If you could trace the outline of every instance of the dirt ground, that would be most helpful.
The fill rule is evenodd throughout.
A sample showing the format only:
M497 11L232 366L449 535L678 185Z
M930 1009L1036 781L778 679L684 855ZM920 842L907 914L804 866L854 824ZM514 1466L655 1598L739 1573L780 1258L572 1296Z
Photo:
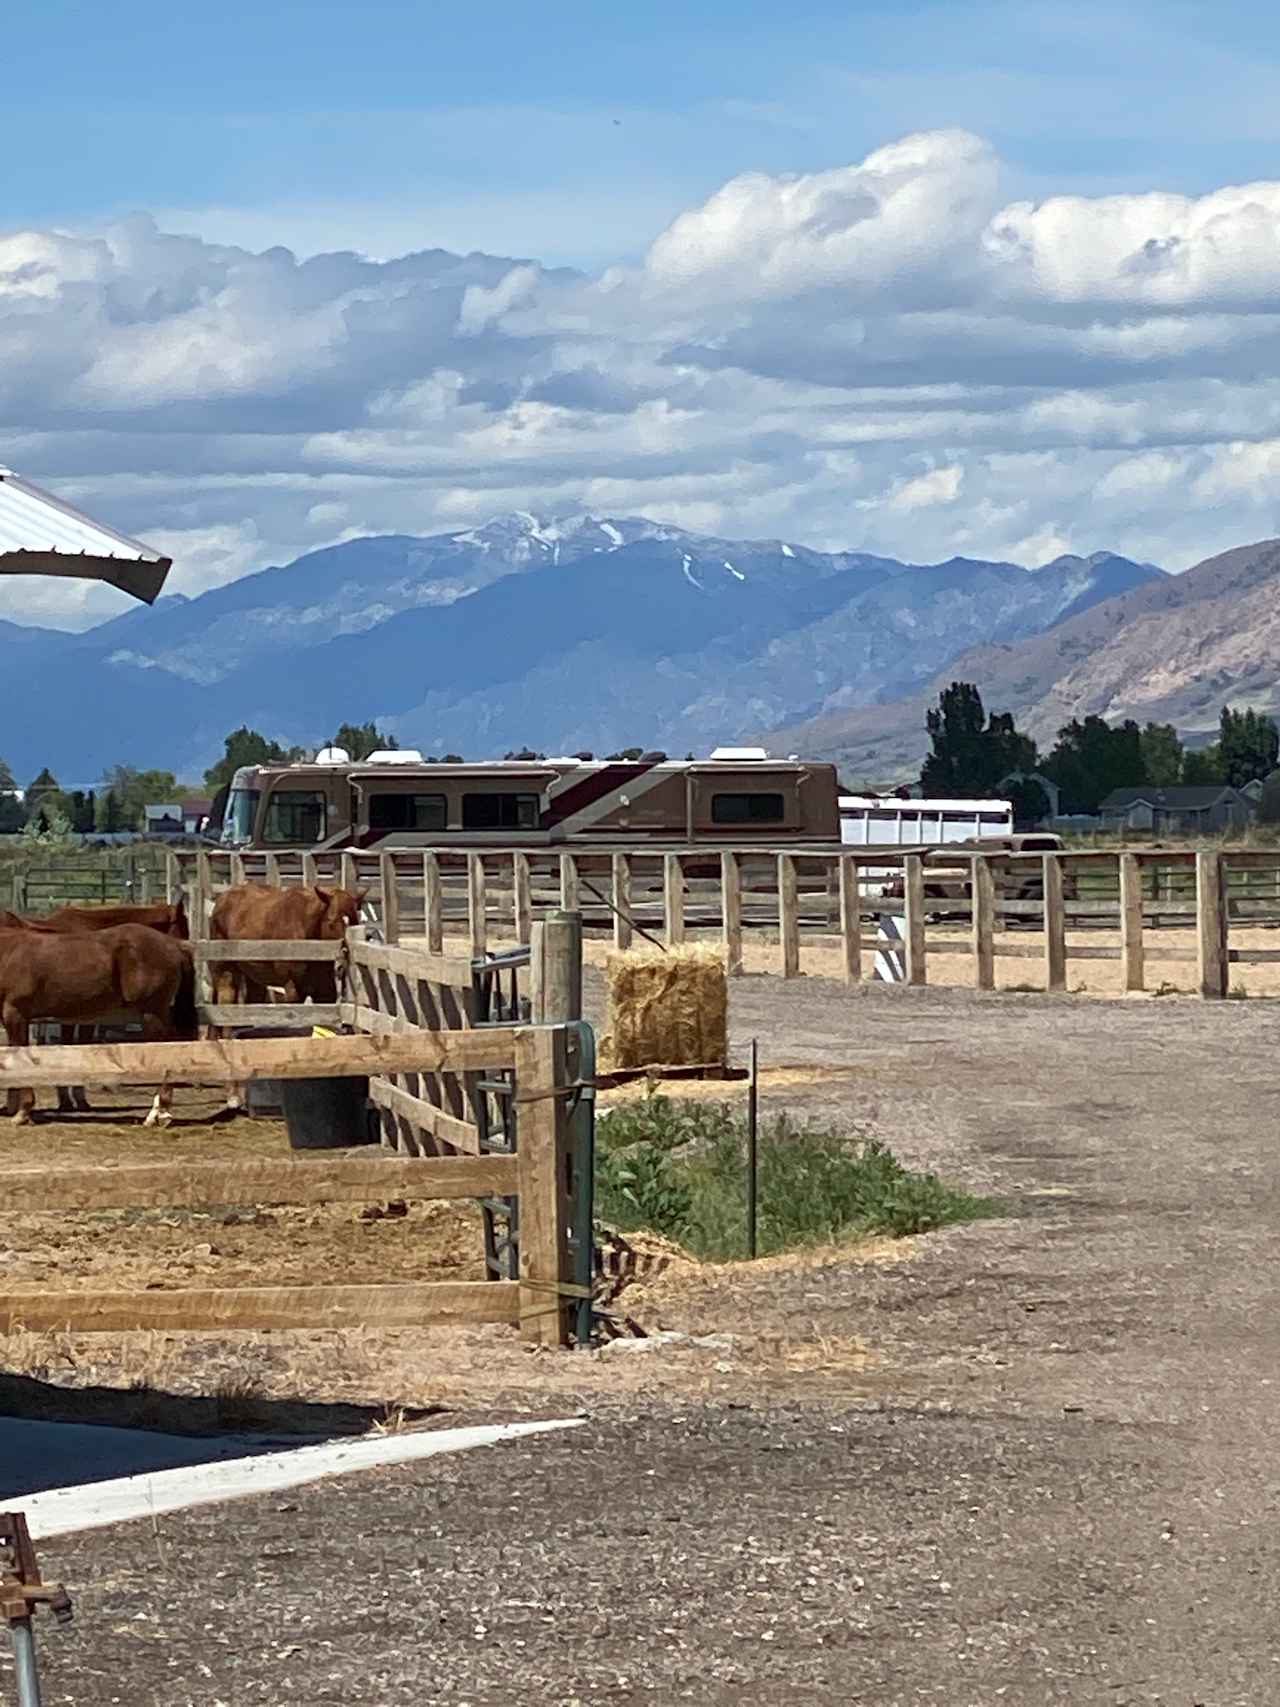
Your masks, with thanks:
M930 1237L717 1268L676 1259L627 1303L650 1326L698 1338L618 1344L595 1354L530 1353L503 1329L32 1344L12 1348L53 1384L156 1382L189 1393L234 1376L264 1399L324 1395L395 1418L397 1405L442 1407L440 1420L585 1411L583 1430L46 1545L45 1563L79 1590L79 1624L42 1640L49 1702L99 1704L468 1703L668 1703L1090 1703L1238 1707L1280 1697L1273 1582L1280 1567L1275 1413L1280 1354L1272 1268L1280 1193L1275 1009L1267 1002L1107 1001L745 978L732 987L733 1040L762 1040L766 1104L884 1137L906 1161L1002 1199L1007 1215ZM390 1257L431 1232L412 1218L348 1224L350 1245ZM215 1265L280 1244L282 1224L201 1230ZM5 1263L32 1260L4 1218ZM22 1139L60 1146L62 1127Z
M1192 994L1198 987L1194 929L1147 929L1144 933L1146 994ZM1069 993L1113 997L1123 994L1119 959L1072 958L1072 949L1113 948L1119 954L1119 931L1085 929L1067 931L1067 980ZM995 933L996 987L1003 990L1046 990L1042 935L1038 931L1020 929ZM927 982L941 988L974 989L976 984L972 955L950 950L969 941L968 929L963 924L929 924L926 940ZM803 933L800 939L800 975L834 980L843 979L843 947L837 936ZM762 927L745 934L743 956L744 970L750 974L777 974L781 966L777 932ZM1280 996L1280 964L1233 964L1230 983L1234 993L1255 996ZM1280 950L1276 928L1231 926L1230 946L1237 949ZM602 938L591 938L584 950L589 963L601 967L612 946ZM690 941L719 942L714 932L690 932ZM873 951L864 946L864 977L872 976ZM873 937L874 928L864 924L864 945ZM948 944L948 951L927 953L934 944Z

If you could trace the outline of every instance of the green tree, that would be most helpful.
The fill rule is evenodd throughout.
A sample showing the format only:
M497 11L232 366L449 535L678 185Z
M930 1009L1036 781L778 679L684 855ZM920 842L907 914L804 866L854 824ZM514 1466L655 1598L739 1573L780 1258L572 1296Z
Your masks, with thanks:
M1220 747L1216 742L1202 748L1184 751L1181 781L1187 785L1220 785L1225 783L1226 775Z
M99 798L97 815L98 819L97 828L105 833L117 833L126 828L124 816L119 799L113 790L108 789Z
M69 802L52 772L45 766L28 787L25 800L25 817L28 823L40 820L43 814L47 826L49 813L56 813L70 821Z
M16 780L8 763L0 758L0 834L13 834L20 831L25 821L24 803L19 799Z
M1005 793L1010 801L1015 826L1034 826L1043 822L1051 816L1052 804L1049 794L1042 785L1031 776L1026 776L1022 779L1005 787Z
M1163 787L1177 785L1182 778L1184 753L1174 725L1148 722L1142 730L1140 740L1143 769L1143 776L1137 780Z
M24 843L43 852L64 852L72 848L76 842L69 816L61 804L67 797L47 790L43 796L43 803L34 810L22 832Z
M141 771L132 766L117 764L106 772L103 779L108 789L116 797L125 829L140 829L143 824L145 806L153 804L166 804L174 802L179 792L176 778L172 772L164 770L151 770Z
M1275 770L1265 779L1262 793L1257 810L1257 819L1259 823L1273 826L1280 825L1280 770Z
M360 725L343 722L330 744L341 748L349 753L353 761L363 761L374 751L398 749L398 740L393 736L382 733L373 721Z
M1280 731L1273 719L1252 709L1237 713L1224 705L1220 718L1219 748L1225 782L1238 788L1253 780L1264 778L1275 769L1280 752Z
M211 795L230 783L236 769L245 766L285 763L302 756L304 750L298 747L287 748L244 725L226 737L223 757L203 774L205 786Z
M1057 743L1041 769L1062 791L1062 809L1069 813L1095 813L1101 801L1115 788L1138 785L1146 780L1142 748L1142 731L1133 719L1114 726L1094 714L1082 720L1074 719L1059 730Z
M922 768L920 781L923 793L930 797L986 795L1010 773L1035 769L1038 759L1035 741L1018 731L1011 713L993 713L988 720L978 688L973 683L954 682L940 695L938 705L925 715L932 750Z
M95 829L95 795L93 791L84 791L76 790L69 795L69 813L71 830L81 834L90 833Z

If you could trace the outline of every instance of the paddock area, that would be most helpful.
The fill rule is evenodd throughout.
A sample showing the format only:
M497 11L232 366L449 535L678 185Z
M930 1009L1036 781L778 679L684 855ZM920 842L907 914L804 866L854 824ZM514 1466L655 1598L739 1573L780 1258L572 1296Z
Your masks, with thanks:
M563 1435L47 1544L43 1563L79 1590L80 1623L42 1645L50 1698L108 1707L126 1676L135 1700L412 1703L426 1696L454 1706L500 1699L514 1675L536 1701L869 1702L1264 1704L1274 1692L1270 1588L1280 1557L1271 1511L1280 1355L1269 1265L1280 1187L1272 1011L1267 1003L1123 1002L774 980L745 976L731 988L732 1039L766 1043L765 1104L882 1136L908 1162L1003 1199L1008 1214L925 1238L715 1267L677 1261L629 1297L655 1343L587 1354L530 1352L504 1327L29 1338L25 1351L72 1404L98 1381L132 1404L149 1380L180 1393L231 1392L237 1404L311 1396L359 1402L391 1428L407 1407L445 1407L439 1423L586 1412L586 1426ZM174 1687L177 1654L199 1654L200 1680ZM6 1160L31 1136L0 1130ZM330 1587L359 1580L354 1611ZM588 1012L599 1018L600 982L588 977ZM54 1155L71 1127L45 1128Z

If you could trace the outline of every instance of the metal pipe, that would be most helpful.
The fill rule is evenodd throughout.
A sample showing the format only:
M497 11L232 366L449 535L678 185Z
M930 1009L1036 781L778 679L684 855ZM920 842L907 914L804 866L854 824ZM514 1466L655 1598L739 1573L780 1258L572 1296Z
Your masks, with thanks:
M594 1030L588 1022L577 1020L569 1024L577 1040L577 1075L582 1088L573 1109L570 1125L572 1135L576 1192L573 1211L574 1281L580 1292L577 1304L576 1342L578 1349L590 1349L593 1329L594 1246L595 1109L596 1042Z
M753 1037L750 1049L750 1069L748 1085L747 1184L747 1233L748 1255L752 1260L757 1257L758 1183L758 1042Z
M19 1707L41 1707L41 1696L31 1618L11 1619L10 1626Z

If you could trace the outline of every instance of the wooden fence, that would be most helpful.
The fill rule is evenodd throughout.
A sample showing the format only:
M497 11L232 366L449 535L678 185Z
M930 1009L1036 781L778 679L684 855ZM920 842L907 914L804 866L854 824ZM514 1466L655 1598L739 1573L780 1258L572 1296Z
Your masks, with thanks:
M209 853L175 863L169 880L207 898L231 881L335 881L367 892L368 905L390 944L415 939L439 954L448 938L476 957L497 941L527 942L530 923L556 907L580 911L587 929L625 949L646 936L669 945L695 938L719 940L731 975L745 970L744 945L758 941L775 971L788 978L804 972L809 948L836 949L840 973L853 983L871 974L878 921L893 914L901 918L907 983L925 984L933 956L971 956L977 988L993 988L998 959L1042 961L1046 988L1063 990L1071 960L1119 960L1123 990L1143 989L1150 929L1186 929L1187 947L1160 945L1158 960L1196 964L1200 994L1213 999L1228 993L1230 965L1280 961L1280 949L1231 946L1230 928L1280 925L1280 850L1128 848L1011 856L947 853L945 864L902 849L792 850L598 850L556 849L347 852L331 856ZM1080 941L1082 934L1118 935L1118 942Z
M490 1262L489 1281L123 1292L47 1292L0 1290L0 1329L60 1330L242 1328L513 1322L539 1344L566 1344L582 1286L573 1243L590 1224L580 1202L584 1163L571 1140L570 1088L578 1072L579 1028L572 1025L472 1025L470 960L368 942L357 929L345 944L196 944L205 958L298 958L307 949L345 956L348 983L332 1007L206 1006L206 1015L221 1024L326 1023L355 1027L355 1035L232 1039L192 1043L123 1043L0 1049L0 1088L85 1083L105 1086L242 1083L254 1079L368 1076L372 1097L383 1113L385 1148L374 1155L71 1169L6 1169L0 1173L0 1203L29 1211L377 1200L391 1198L469 1198L507 1207L513 1228L510 1270Z

